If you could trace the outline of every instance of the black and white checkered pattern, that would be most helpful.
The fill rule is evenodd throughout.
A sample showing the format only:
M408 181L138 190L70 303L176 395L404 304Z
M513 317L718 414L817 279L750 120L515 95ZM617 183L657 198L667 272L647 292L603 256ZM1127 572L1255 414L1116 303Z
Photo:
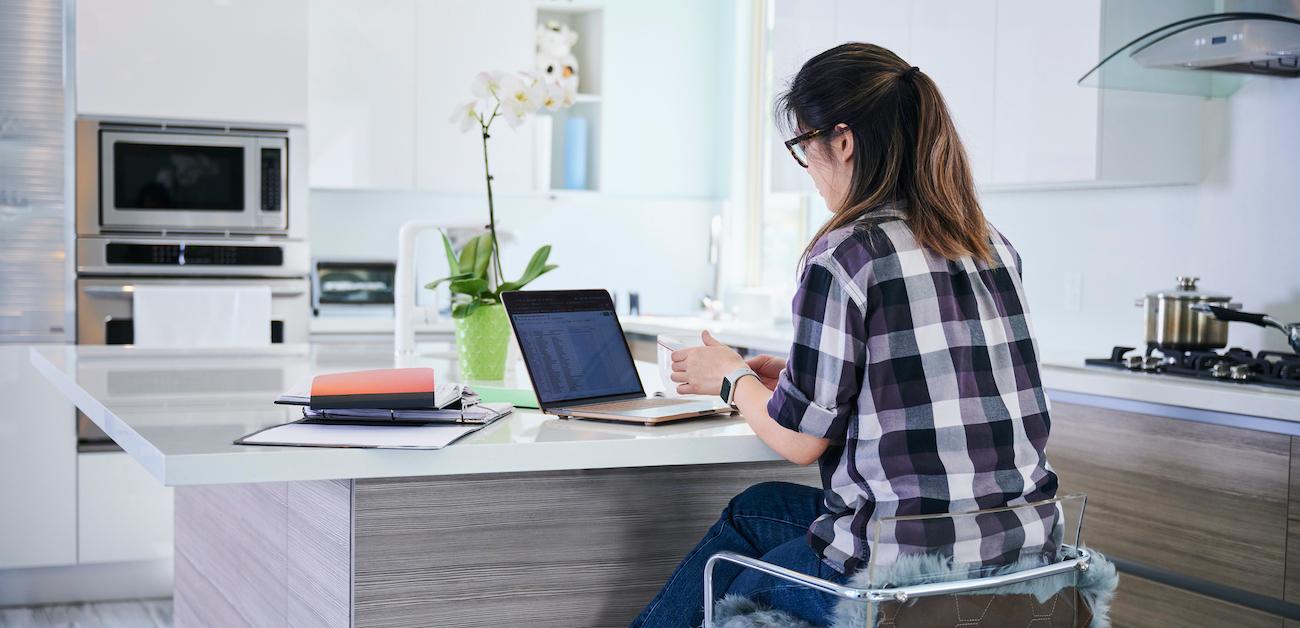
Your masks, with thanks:
M992 232L993 262L988 264L966 257L952 262L918 244L900 208L878 208L856 223L831 233L812 251L793 302L794 344L769 406L769 412L782 426L829 439L832 444L820 461L828 513L810 526L810 541L826 562L846 574L865 564L873 552L876 565L890 564L900 553L948 552L961 562L989 564L1054 545L1055 506L933 521L894 521L892 517L976 511L1054 498L1058 483L1044 453L1050 427L1049 406L1041 385L1036 344L1028 316L1017 253L1000 233Z

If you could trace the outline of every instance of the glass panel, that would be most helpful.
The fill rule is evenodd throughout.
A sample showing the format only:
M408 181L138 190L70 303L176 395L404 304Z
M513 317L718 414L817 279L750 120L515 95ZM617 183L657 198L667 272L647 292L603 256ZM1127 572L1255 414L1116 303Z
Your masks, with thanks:
M244 192L245 182L243 149L238 147L176 145L118 142L114 144L114 204L117 209L235 211L242 211L245 206Z
M1101 88L1220 97L1231 95L1241 86L1247 74L1264 75L1296 70L1297 50L1289 48L1300 40L1300 21L1282 16L1247 13L1220 13L1198 16L1172 22L1138 37L1106 57L1077 82L1081 85ZM1262 57L1260 61L1249 63L1236 63L1225 61L1242 55ZM1218 52L1219 45L1227 52Z
M974 512L882 518L872 525L872 553L867 572L873 587L889 588L964 580L1010 574L1054 563L1073 556L1081 541L1081 524L1086 498L1079 494L1036 503ZM963 625L1020 625L1073 626L1077 612L1088 612L1080 607L1076 591L1078 572L1073 571L1009 585L963 593L916 598L907 603L887 602L869 610L898 625L958 626ZM984 618L981 622L969 624L973 617Z

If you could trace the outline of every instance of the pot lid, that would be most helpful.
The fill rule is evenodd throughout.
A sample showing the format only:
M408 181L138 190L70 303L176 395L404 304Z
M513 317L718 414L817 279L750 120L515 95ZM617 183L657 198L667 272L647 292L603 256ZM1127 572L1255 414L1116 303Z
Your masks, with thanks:
M1180 276L1176 278L1177 284L1174 289L1164 290L1148 293L1147 297L1169 299L1203 301L1229 301L1232 297L1225 295L1197 291L1197 283L1200 277Z

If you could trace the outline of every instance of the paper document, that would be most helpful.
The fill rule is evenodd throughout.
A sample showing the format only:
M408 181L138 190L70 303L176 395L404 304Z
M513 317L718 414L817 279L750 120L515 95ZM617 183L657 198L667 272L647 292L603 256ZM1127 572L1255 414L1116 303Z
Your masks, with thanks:
M481 424L368 425L343 424L331 424L301 421L272 427L235 440L235 444L314 447L409 449L441 449L461 438L482 428Z

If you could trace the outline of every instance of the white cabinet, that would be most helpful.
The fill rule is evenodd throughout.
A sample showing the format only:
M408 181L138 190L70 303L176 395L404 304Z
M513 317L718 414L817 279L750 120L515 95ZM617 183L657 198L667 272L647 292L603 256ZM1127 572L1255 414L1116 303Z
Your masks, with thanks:
M76 5L76 50L77 114L88 115L127 116L303 124L306 118L308 0L77 0Z
M1100 91L1075 84L1078 78L1099 59L1100 1L1044 2L1033 0L1001 0L997 14L997 87L994 126L996 134L992 182L1012 184L1092 179L1097 169Z
M428 191L476 194L485 194L482 138L473 129L464 133L449 119L455 107L472 100L471 84L480 71L498 70L512 72L531 70L534 62L536 4L527 0L494 0L489 7L479 0L441 0L418 3L416 19L416 101L418 105L415 129L416 152L415 177L417 188ZM489 146L494 193L527 192L534 189L535 122L531 119L513 130L500 118L493 125Z
M91 563L142 561L171 557L173 542L173 489L164 486L126 453L120 452L82 453L77 456L77 513L78 563Z
M416 50L416 0L398 0L370 3L353 0L311 0L309 33L308 126L310 153L310 186L319 188L412 189L415 183L415 128L418 115L415 90L418 61Z
M1201 170L1201 112L1203 97L1084 87L1077 84L1079 78L1115 47L1105 41L1113 30L1103 21L1113 14L1110 0L1082 0L1066 3L1029 0L999 0L997 8L995 135L992 174L981 179L981 183L1006 187L1122 185L1189 183L1199 181ZM1161 10L1153 4L1129 4L1124 18L1131 22L1140 18L1132 12ZM1168 22L1171 18L1154 14L1146 19L1153 24Z
M910 32L910 51L905 60L918 67L939 86L966 151L976 183L986 181L992 176L995 135L993 124L995 101L995 53L996 17L1002 9L994 0L971 0L955 3L948 0L914 0Z
M75 412L71 404L30 365L29 350L26 346L0 345L0 507L0 569L70 565L77 561L76 517L77 511Z
M806 58L844 41L873 42L890 49L931 77L939 86L965 146L977 184L986 189L1002 189L1191 183L1200 179L1201 97L1099 89L1078 85L1076 81L1104 56L1141 32L1116 34L1135 23L1156 25L1172 21L1169 8L1156 3L1124 3L1117 0L1080 0L1076 2L1043 2L1032 0L978 0L956 3L945 0L819 0L809 3L781 0L775 8L771 50L773 76L779 91ZM807 178L785 155L778 138L772 145L772 190L811 192Z

